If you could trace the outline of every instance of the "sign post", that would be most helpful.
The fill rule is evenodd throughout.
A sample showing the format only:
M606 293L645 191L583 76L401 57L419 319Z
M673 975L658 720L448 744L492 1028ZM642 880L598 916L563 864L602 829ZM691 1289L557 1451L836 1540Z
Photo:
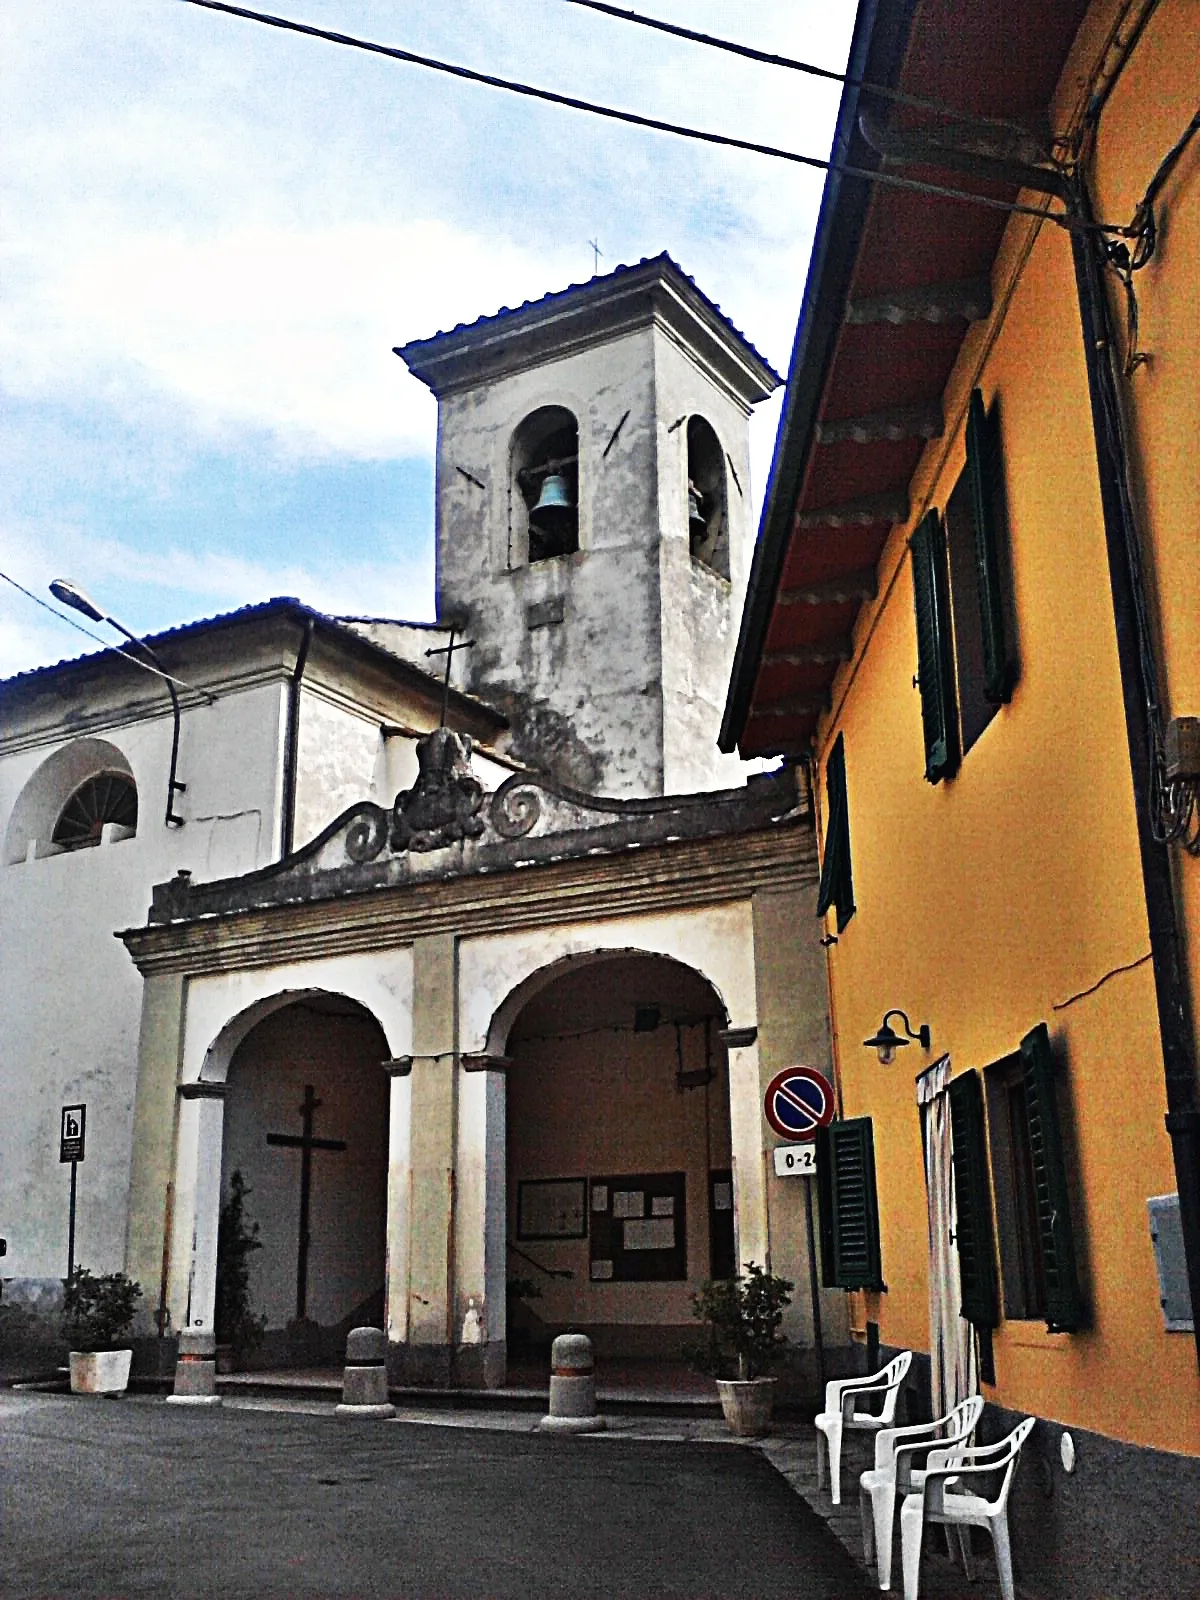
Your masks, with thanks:
M798 1064L774 1075L764 1093L764 1116L778 1137L796 1142L776 1147L774 1153L775 1173L780 1177L796 1175L811 1178L816 1176L815 1139L818 1129L829 1125L835 1113L835 1093L830 1081L822 1072ZM819 1383L823 1390L825 1380L825 1368L812 1193L812 1183L804 1184L805 1214L814 1341Z
M69 1214L68 1261L68 1279L73 1275L75 1260L76 1207L77 1195L77 1167L85 1156L86 1104L62 1106L60 1120L60 1163L71 1163Z

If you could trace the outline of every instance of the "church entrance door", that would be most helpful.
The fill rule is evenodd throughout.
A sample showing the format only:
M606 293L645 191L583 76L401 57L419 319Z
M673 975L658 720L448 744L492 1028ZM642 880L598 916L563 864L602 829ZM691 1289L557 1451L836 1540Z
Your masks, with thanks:
M262 1336L236 1352L240 1364L261 1367L341 1365L350 1326L382 1323L386 1217L388 1086L381 1064L389 1053L379 1023L359 1004L337 995L310 995L271 1013L248 1033L231 1058L225 1110L222 1201L226 1207L236 1188L242 1195L243 1231L258 1241L246 1256L251 1316L265 1321ZM227 1208L217 1264L217 1332L220 1340L234 1254Z
M706 978L681 963L664 957L634 954L572 961L527 1002L510 1029L507 1048L508 1349L510 1382L543 1367L550 1339L568 1327L588 1333L611 1376L615 1361L636 1369L648 1362L681 1366L685 1347L697 1339L691 1299L705 1279L734 1273L735 1250L728 1065L719 1031L725 1024L724 1006Z

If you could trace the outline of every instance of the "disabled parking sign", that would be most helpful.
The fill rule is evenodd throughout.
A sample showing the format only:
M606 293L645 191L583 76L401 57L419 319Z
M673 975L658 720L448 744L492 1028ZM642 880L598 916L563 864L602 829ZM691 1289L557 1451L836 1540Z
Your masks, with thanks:
M785 1069L774 1076L766 1089L764 1100L764 1113L771 1128L779 1137L790 1140L813 1139L818 1129L828 1125L833 1119L835 1107L833 1086L823 1074L813 1068L797 1065Z

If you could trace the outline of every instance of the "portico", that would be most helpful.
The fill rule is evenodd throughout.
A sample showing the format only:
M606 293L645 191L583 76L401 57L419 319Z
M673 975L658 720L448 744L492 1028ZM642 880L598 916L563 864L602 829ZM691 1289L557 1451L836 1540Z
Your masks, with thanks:
M341 1314L328 1280L341 1274L366 1298L371 1204L338 1200L351 1156L373 1132L378 1141L377 1198L387 1244L377 1273L393 1381L498 1387L506 1376L507 1281L529 1275L512 1246L547 1268L546 1327L563 1318L629 1332L633 1351L676 1352L692 1291L713 1267L711 1173L728 1174L735 1261L759 1260L808 1284L803 1233L771 1226L788 1196L769 1192L759 1100L783 1042L772 1031L788 990L814 994L813 1044L824 1032L822 1000L806 972L783 973L772 932L781 903L811 896L814 873L806 804L789 771L736 790L650 801L597 800L521 775L476 802L477 834L392 851L377 806L354 806L303 851L252 878L200 885L178 879L157 889L149 923L122 936L145 978L128 1270L154 1289L165 1333L212 1327L221 1187L235 1160L257 1163L264 1250L255 1287L271 1333L285 1334L298 1309L331 1334ZM585 1208L598 1207L601 1181L626 1173L680 1184L673 1214L645 1199L647 1253L622 1265L597 1251L598 1209L560 1240L522 1241L517 1209L526 1183L574 1179ZM317 1135L346 1147L314 1154L304 1307L298 1300L298 1210L297 1158L277 1137L299 1138L307 1088L323 1103ZM304 1035L338 1017L355 1031L362 1088L348 1093L349 1066L331 1058L325 1078L285 1022L302 1016ZM622 1104L593 1142L565 1134L564 1114L545 1086L580 1094L580 1116L603 1121L587 1084L604 1093L623 1074ZM241 1086L252 1054L256 1074L280 1073L287 1092L255 1110ZM794 1323L801 1344L812 1313L802 1292Z

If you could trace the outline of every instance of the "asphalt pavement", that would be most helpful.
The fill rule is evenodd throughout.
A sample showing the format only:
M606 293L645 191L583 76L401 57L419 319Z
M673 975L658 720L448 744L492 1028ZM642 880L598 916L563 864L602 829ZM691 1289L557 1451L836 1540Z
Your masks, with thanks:
M477 1600L559 1597L587 1600L640 1596L863 1600L872 1592L834 1534L759 1451L732 1444L613 1437L549 1438L520 1425L502 1429L350 1421L309 1410L183 1410L149 1398L108 1400L0 1391L0 1593L8 1600L247 1597L472 1597Z

